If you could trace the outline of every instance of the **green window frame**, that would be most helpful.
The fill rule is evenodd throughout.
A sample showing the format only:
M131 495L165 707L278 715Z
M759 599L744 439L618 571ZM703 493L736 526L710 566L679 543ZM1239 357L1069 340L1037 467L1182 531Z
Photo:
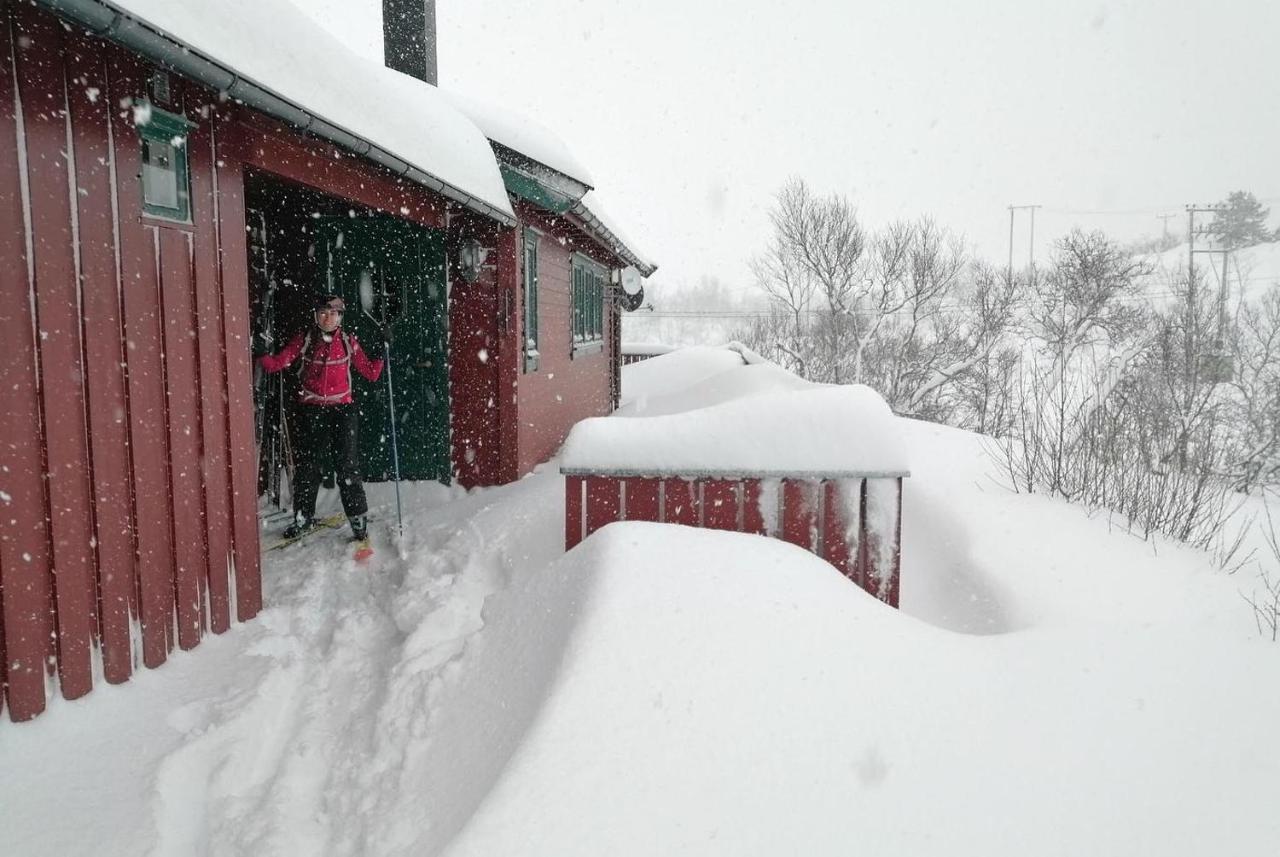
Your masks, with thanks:
M540 359L538 348L539 337L538 276L538 234L530 229L525 229L523 239L523 333L524 337L523 358L524 373L538 371Z
M137 111L136 125L141 141L141 172L139 177L144 215L185 223L192 223L189 165L187 149L188 134L195 125L182 116L162 110L147 102L142 102L142 108Z
M608 276L607 269L584 256L575 254L572 265L573 343L573 353L595 351L603 347L604 329L604 298Z

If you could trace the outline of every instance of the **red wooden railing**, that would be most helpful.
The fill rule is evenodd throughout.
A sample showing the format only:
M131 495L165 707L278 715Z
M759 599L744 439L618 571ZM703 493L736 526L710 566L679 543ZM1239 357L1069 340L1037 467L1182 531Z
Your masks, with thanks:
M897 608L899 600L902 474L700 474L696 476L615 472L606 474L563 468L566 479L566 549L571 549L599 528L616 521L650 521L773 536L807 549L824 559L867 592Z

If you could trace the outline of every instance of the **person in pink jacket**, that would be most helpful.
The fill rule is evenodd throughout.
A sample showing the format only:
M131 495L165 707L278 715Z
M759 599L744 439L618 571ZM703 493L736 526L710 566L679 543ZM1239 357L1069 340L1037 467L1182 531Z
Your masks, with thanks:
M301 359L299 396L293 411L295 475L293 487L294 520L283 533L284 538L295 538L315 527L314 514L319 485L321 457L328 450L335 465L341 501L356 541L367 538L367 502L360 471L359 412L353 398L352 367L370 383L379 380L384 360L370 358L355 337L341 329L345 306L342 297L328 293L319 297L315 306L314 327L293 337L279 353L260 356L259 363L268 374L282 371Z

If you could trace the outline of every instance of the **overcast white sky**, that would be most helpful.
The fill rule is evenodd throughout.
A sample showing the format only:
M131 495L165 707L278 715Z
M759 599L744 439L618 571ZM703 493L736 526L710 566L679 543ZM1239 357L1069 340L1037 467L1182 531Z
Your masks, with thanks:
M714 274L734 286L749 286L748 261L767 237L770 197L790 174L803 177L817 190L851 196L869 225L926 214L965 235L981 254L1000 262L1008 255L1009 205L1037 204L1035 253L1046 259L1053 239L1075 224L1102 228L1122 239L1161 233L1159 214L1173 213L1170 230L1186 231L1185 203L1217 201L1233 189L1251 190L1280 213L1280 4L1263 0L1127 0L1123 2L910 0L877 3L837 0L707 2L676 0L438 0L440 84L522 111L557 131L591 171L610 214L660 267L653 282L675 284ZM381 0L293 0L363 54L381 60ZM1026 213L1017 222L1014 252L1018 261L1028 258Z

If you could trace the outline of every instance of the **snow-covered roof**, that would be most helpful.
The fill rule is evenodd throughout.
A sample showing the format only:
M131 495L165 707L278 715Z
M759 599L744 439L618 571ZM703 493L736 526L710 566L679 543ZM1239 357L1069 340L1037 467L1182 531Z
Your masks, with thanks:
M515 220L496 161L485 134L432 86L359 56L285 0L40 0L49 7L77 18L120 42L156 43L155 32L177 43L183 48L231 75L225 85L234 98L243 80L352 136L349 147L381 163L398 158L405 163L404 175L499 219ZM172 51L174 66L185 73L183 53ZM104 10L122 13L126 20L104 19ZM388 160L369 150L370 145L393 157ZM139 25L153 33L139 32Z
M561 470L567 474L640 475L803 477L906 476L910 470L898 423L885 401L872 389L863 385L813 386L806 389L779 389L736 398L705 408L667 415L626 419L605 416L582 421L573 427L562 452ZM747 366L747 370L760 371L761 366ZM646 363L668 359L669 355Z
M571 178L589 188L595 184L584 164L576 158L562 139L547 127L525 116L475 97L452 90L442 90L443 96L465 115L491 140Z
M597 194L593 189L594 181L587 169L557 134L540 123L506 107L495 105L475 97L454 91L446 91L445 96L455 107L466 115L496 144L572 180L587 191L569 208L605 246L632 265L646 278L658 268L619 227L614 219L606 214Z

